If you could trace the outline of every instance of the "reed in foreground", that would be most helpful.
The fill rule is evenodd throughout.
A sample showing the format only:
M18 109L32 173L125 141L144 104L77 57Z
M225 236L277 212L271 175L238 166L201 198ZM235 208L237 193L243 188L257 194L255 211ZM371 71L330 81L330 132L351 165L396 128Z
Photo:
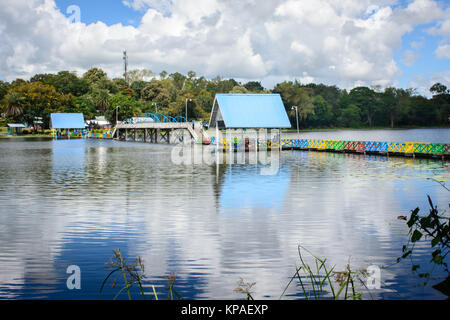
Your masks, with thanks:
M132 300L131 288L136 285L138 286L139 294L144 301L147 298L143 287L143 282L145 278L145 268L143 260L140 256L137 258L134 263L128 264L126 260L123 257L120 249L113 250L113 256L107 264L110 270L112 269L105 279L104 279L100 289L100 294L102 294L105 285L112 276L119 272L123 281L123 285L114 297L114 301L119 297L121 293L125 291L127 294L128 300ZM174 300L174 296L182 301L182 297L174 290L174 285L176 277L172 272L167 278L169 289L168 300ZM151 284L153 296L155 300L159 300L155 286ZM115 288L117 284L117 279L112 280L112 287Z
M299 244L298 251L300 261L300 265L296 267L295 273L291 278L280 297L280 299L284 297L289 287L297 281L302 291L301 294L307 300L321 300L329 298L336 300L341 299L348 300L346 299L361 300L362 294L358 289L360 284L367 289L366 285L362 278L368 275L366 270L352 271L348 263L344 271L335 271L335 266L329 266L326 258L323 259L318 257L300 245ZM306 251L312 259L312 263L308 263L302 251Z

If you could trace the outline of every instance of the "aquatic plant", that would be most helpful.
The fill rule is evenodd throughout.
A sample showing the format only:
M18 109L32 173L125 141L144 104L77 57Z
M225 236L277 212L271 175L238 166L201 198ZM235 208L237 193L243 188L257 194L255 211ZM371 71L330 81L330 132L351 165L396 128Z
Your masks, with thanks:
M296 278L302 290L303 297L307 300L322 300L330 297L335 300L342 299L346 300L348 299L359 300L363 297L361 291L357 290L357 282L367 289L362 277L368 276L366 270L353 271L350 267L350 263L348 263L344 271L335 271L335 266L330 267L327 262L326 258L323 259L318 257L300 245L299 244L298 249L299 258L301 263L300 266L296 266L296 270L280 297L280 299L284 296L288 289ZM313 259L313 267L308 263L302 253L302 250L307 252Z
M143 300L147 299L145 293L143 286L143 281L145 278L145 266L143 260L140 256L136 259L134 263L128 264L127 262L123 257L120 249L113 250L113 256L107 264L109 269L112 269L103 282L100 288L100 294L101 294L107 281L115 274L119 272L122 276L123 282L123 286L114 297L115 301L122 292L126 291L129 300L132 300L131 289L133 285L137 284L139 289L139 293ZM176 278L175 274L171 273L167 278L169 289L168 299L174 300L174 296L181 300L183 298L174 290L174 285ZM159 300L155 286L151 285L155 300ZM112 280L112 287L115 288L117 284L117 279Z
M137 258L134 263L128 264L122 255L120 249L116 249L118 250L113 250L113 256L107 264L111 271L104 280L101 286L100 290L100 294L102 293L104 286L110 277L114 275L116 272L120 272L123 278L124 285L117 293L114 298L115 301L119 295L125 290L127 293L129 301L131 298L131 288L134 284L138 284L143 299L145 299L144 291L142 285L142 280L144 277L144 272L145 268L141 257ZM115 278L112 283L112 287L115 288L117 283Z
M400 215L399 219L406 220L409 230L407 243L402 248L403 255L397 259L397 263L404 259L409 258L412 266L411 270L421 278L425 279L425 286L431 278L433 272L420 272L422 266L413 262L413 254L416 244L421 240L426 240L430 241L431 248L433 248L430 261L434 267L440 267L448 274L445 280L434 287L448 296L450 292L450 276L449 267L446 259L449 253L450 247L449 239L450 237L450 218L445 211L439 212L438 208L434 205L430 196L427 196L430 209L428 215L421 216L419 208L412 210L409 218ZM450 190L444 186L445 189Z
M256 282L245 282L242 277L241 279L237 282L238 286L234 291L238 293L244 294L246 296L246 300L254 300L253 296L251 291L252 287L256 285Z

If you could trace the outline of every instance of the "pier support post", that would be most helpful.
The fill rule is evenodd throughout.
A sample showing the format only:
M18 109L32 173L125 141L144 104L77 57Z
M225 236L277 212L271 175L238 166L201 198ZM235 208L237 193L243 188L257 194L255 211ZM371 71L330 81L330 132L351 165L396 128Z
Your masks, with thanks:
M155 143L158 144L160 140L160 129L156 129L156 136Z
M148 142L147 141L148 131L147 129L144 129L144 143Z
M125 141L128 141L128 129L125 129Z

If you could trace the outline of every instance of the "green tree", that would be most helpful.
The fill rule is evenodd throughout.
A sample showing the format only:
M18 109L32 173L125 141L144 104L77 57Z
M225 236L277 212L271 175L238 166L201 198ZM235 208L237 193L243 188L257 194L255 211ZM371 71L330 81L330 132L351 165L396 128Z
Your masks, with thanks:
M445 85L444 85L440 83L436 83L430 88L430 92L434 94L434 95L445 94L449 94L450 92Z
M251 82L247 82L244 86L249 92L252 92L257 93L262 92L265 90L263 86L262 87L261 82L253 81L249 81Z
M97 109L97 108L94 104L90 95L83 95L85 96L77 97L75 99L75 107L72 109L68 108L64 111L70 113L83 113L86 119L93 119L96 117L94 116L99 116L100 114Z
M99 110L100 114L104 114L110 104L109 101L110 95L108 90L104 89L97 89L97 88L92 91L91 95L92 103L96 106L97 110Z
M236 86L234 87L233 87L231 91L228 93L241 94L246 94L250 92L244 87L242 86Z
M196 72L192 71L189 71L187 74L189 80L191 80L191 81L195 79L196 77Z
M19 79L13 80L10 84L10 88L16 88L23 85L28 83L29 82L22 79L18 78Z
M186 76L178 72L169 74L170 80L171 78L177 90L181 91L183 89L184 83L186 79Z
M333 115L331 107L326 100L319 95L312 98L312 103L314 106L314 113L309 117L308 124L313 127L327 127L331 126L333 119Z
M309 88L303 87L296 83L290 82L283 82L276 85L273 91L275 93L279 93L281 96L285 106L287 112L292 122L296 120L296 111L291 108L295 105L298 109L298 116L300 121L303 121L307 119L309 115L313 115L315 107L313 103L312 96L312 90Z
M165 79L168 75L168 73L167 72L163 70L159 75L161 80Z
M450 119L450 90L448 90L446 86L440 83L435 83L430 89L430 91L433 95L432 102L438 111L439 115L439 122L442 124L448 124Z
M12 119L16 119L23 114L23 103L25 99L24 98L19 92L11 92L6 94L2 102L3 106L4 106L3 111L6 115L6 116L11 118Z
M198 94L196 97L196 101L200 107L205 113L209 114L211 111L214 101L215 97L208 91L206 89L202 89ZM209 116L205 117L208 118L208 117Z
M98 82L103 79L103 80L107 79L107 74L102 69L95 67L94 67L90 69L83 75L83 79L87 81L90 85L95 84Z
M421 96L413 96L410 100L410 108L408 118L409 116L409 124L413 124L421 126L425 126L436 125L439 121L439 110L433 102L426 98Z
M116 109L118 105L120 107L117 109L119 122L130 118L136 117L142 114L142 110L144 106L138 101L137 101L132 97L120 94L117 94L110 97L108 101L108 106L105 115L106 119L115 125L116 119Z
M142 99L142 91L148 83L147 82L142 80L140 80L132 82L131 87L131 89L135 92L137 97L140 99Z
M376 93L371 89L367 87L356 87L350 91L349 95L351 100L353 104L360 108L367 120L368 125L371 126L373 125L373 118L379 104L376 98Z
M10 89L9 93L16 93L22 96L21 105L23 109L23 121L31 125L34 121L34 117L42 117L44 126L48 128L50 120L50 114L56 112L63 112L67 109L73 109L75 104L73 96L70 94L62 94L56 91L56 89L52 86L44 84L40 82L36 82L34 83L24 83L18 87Z
M65 94L71 94L74 96L81 96L88 93L91 89L89 83L85 79L81 79L77 77L75 73L67 71L62 71L57 74L38 74L32 77L30 80L31 83L40 82L48 85L52 85L59 92Z
M7 82L1 81L0 79L0 101L5 97L7 93L10 88L10 84Z
M398 111L400 105L400 101L396 88L390 87L389 88L385 88L384 92L382 96L382 108L384 113L388 114L391 128L394 128L394 124L396 115Z
M104 78L99 80L94 84L92 85L92 89L93 91L97 89L104 90L113 95L118 93L119 92L121 88L120 87L117 83L106 78ZM128 86L129 85L125 86L128 87Z
M142 89L141 93L142 99L148 102L155 102L159 106L163 108L168 106L170 101L169 92L165 85L163 81L155 80L157 79L153 79Z
M362 126L361 125L361 109L357 106L353 104L352 104L347 107L343 109L342 110L341 115L338 120L338 125L342 127L350 127L354 128Z

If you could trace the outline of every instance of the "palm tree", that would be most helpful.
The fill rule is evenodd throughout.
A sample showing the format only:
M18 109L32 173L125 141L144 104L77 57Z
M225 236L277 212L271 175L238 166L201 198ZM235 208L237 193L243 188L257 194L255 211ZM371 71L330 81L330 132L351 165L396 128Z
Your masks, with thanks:
M98 109L101 113L103 115L109 105L109 101L110 95L108 91L109 90L102 89L98 89L93 92L92 97L92 101L93 103Z
M8 116L14 117L19 116L23 113L23 108L22 104L21 104L24 99L24 98L20 93L16 92L11 92L6 95L3 100L4 108L4 113Z

